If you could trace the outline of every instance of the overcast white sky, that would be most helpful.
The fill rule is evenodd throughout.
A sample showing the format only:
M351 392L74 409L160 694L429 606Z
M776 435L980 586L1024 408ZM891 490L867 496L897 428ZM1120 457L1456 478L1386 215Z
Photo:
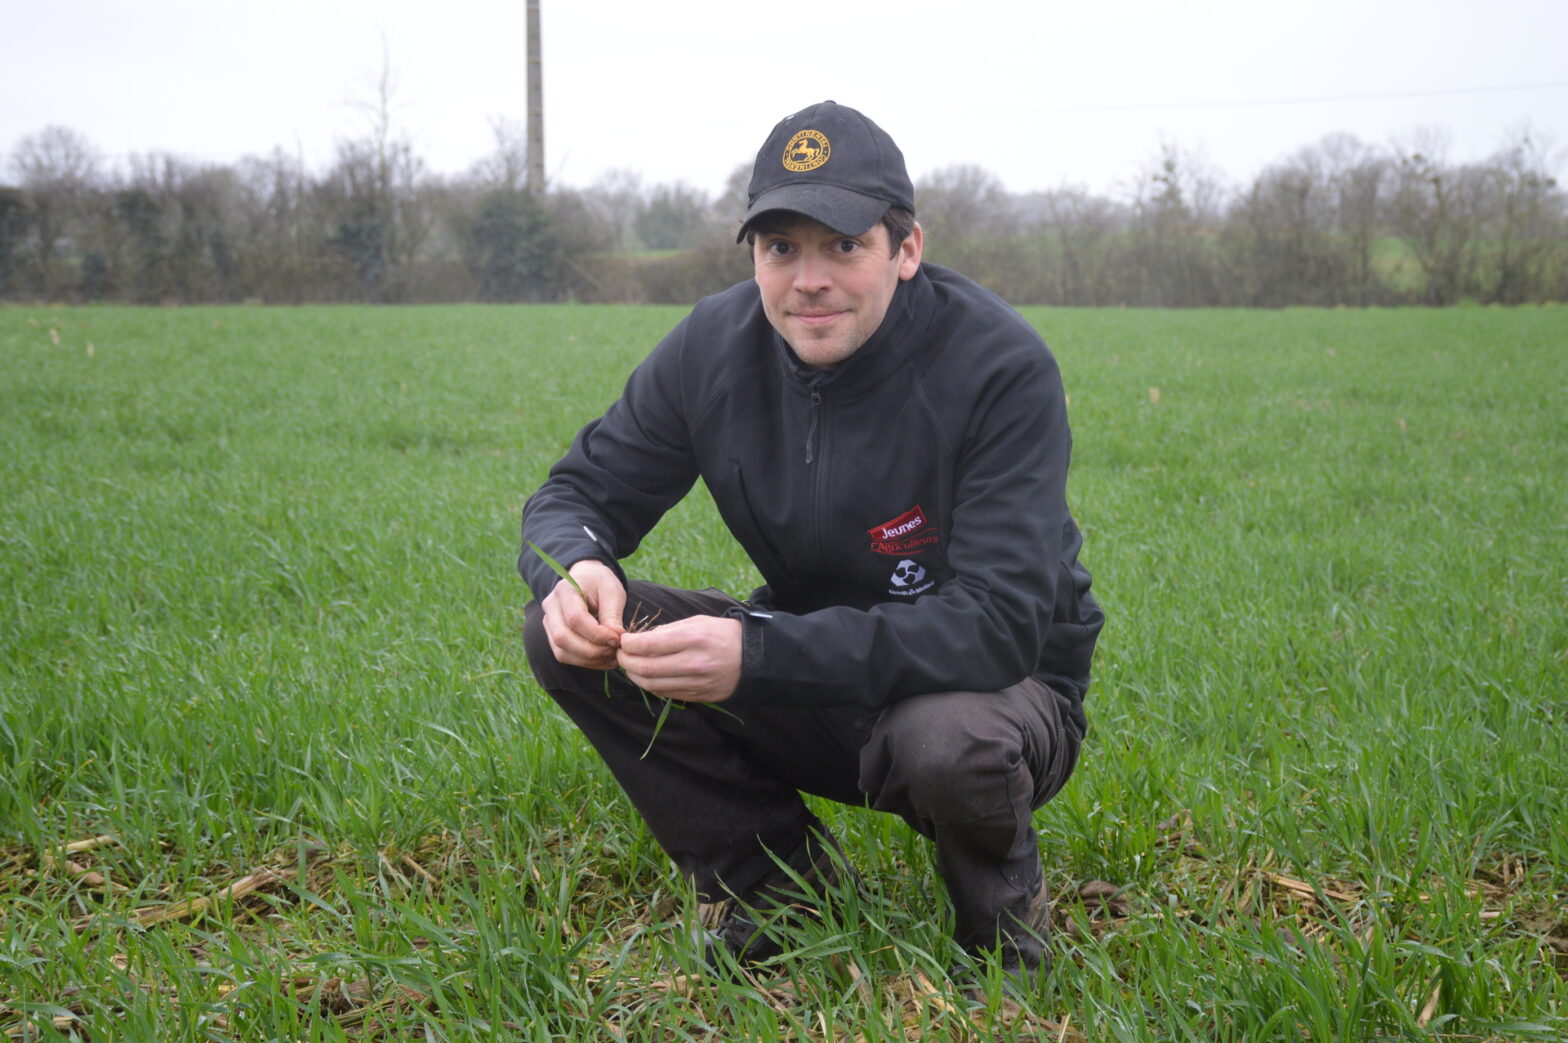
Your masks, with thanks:
M542 0L547 170L557 183L585 187L611 168L636 168L647 183L681 180L715 194L736 165L749 162L774 121L826 97L863 110L899 140L915 177L961 161L987 167L1014 193L1073 184L1113 193L1156 154L1162 140L1200 153L1225 178L1240 181L1331 132L1344 131L1378 146L1427 126L1444 128L1455 160L1482 159L1523 123L1559 149L1568 145L1568 0L1186 0L967 0L798 0L763 4L739 0ZM395 117L431 168L458 173L492 149L492 119L523 120L526 104L524 0L245 0L7 0L0 35L0 155L50 123L79 130L111 162L154 150L220 163L282 147L322 170L338 138L363 134L366 120L352 103L370 99L385 47L397 80Z

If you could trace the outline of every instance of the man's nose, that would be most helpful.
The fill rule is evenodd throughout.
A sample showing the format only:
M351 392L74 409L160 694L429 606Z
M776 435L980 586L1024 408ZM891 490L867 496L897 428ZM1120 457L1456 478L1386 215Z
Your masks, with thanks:
M817 293L827 289L831 284L831 270L826 260L806 250L800 255L795 272L794 287L797 291L808 294Z

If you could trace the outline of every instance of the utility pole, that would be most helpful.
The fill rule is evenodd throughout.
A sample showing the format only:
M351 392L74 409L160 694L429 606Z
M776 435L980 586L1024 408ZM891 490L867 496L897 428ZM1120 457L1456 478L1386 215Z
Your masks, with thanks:
M527 167L526 176L528 189L534 194L542 194L544 190L543 110L542 101L542 68L540 34L540 0L527 0Z

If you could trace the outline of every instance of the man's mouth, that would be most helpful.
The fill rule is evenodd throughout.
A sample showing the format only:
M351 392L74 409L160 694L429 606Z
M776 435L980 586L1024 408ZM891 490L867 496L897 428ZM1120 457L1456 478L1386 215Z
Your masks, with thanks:
M823 325L827 324L846 313L842 311L820 311L816 312L795 312L795 318L808 326Z

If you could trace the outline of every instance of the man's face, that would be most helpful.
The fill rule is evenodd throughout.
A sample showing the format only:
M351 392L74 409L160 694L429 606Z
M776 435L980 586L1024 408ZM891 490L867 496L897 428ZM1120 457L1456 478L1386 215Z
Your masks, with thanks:
M880 222L859 236L847 236L803 216L777 230L758 234L753 245L754 271L766 317L804 363L831 368L849 357L865 343L881 324L898 283L914 276L920 264L923 239L919 225L891 254L887 231Z

